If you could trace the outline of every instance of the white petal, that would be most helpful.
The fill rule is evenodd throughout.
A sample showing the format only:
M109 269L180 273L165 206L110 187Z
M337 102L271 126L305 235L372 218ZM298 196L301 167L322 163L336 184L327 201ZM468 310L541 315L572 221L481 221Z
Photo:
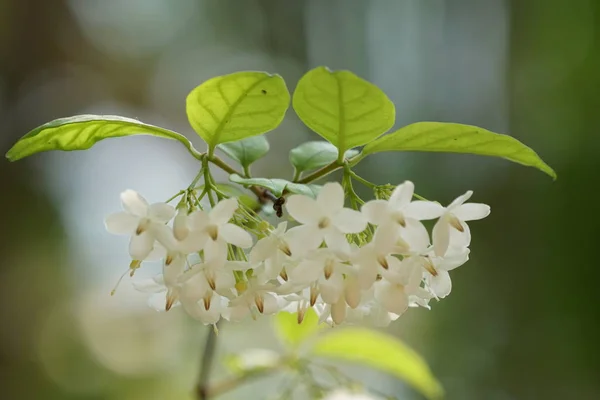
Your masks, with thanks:
M250 263L255 264L275 255L277 251L277 242L271 237L266 237L261 239L255 244L250 252L249 257Z
M205 296L207 292L211 290L209 285L203 273L199 273L186 280L181 289L181 298L185 301L193 302L197 302Z
M210 212L209 215L211 222L219 225L227 223L233 216L238 207L238 202L236 198L231 198L220 201Z
M361 296L359 283L357 279L352 277L347 277L344 282L344 293L347 305L353 308L357 308L360 303Z
M366 265L360 265L358 271L358 279L360 286L363 290L370 288L377 279L378 268L372 264Z
M332 216L339 212L343 208L345 196L344 195L344 191L341 185L337 182L329 182L324 185L321 189L317 197L316 201L318 205L324 214L328 216Z
M172 231L170 227L162 224L155 223L150 225L150 229L148 231L149 234L153 235L156 240L164 247L169 250L175 250L179 244L175 238Z
M430 288L438 298L443 298L450 294L452 286L450 277L448 271L439 270L437 276L429 276L428 281Z
M199 230L204 229L210 222L209 214L202 210L198 210L191 213L188 217L188 222L190 229L195 230Z
M159 293L167 290L165 285L156 278L150 278L146 279L138 280L132 282L133 287L137 290L144 293ZM159 278L162 280L162 273ZM163 305L164 307L164 302Z
M131 190L126 190L120 194L122 205L124 210L136 216L141 217L147 217L149 209L149 205L145 198L135 191Z
M217 265L219 264L212 265L211 263L211 268L213 268L221 270L230 272L235 271L246 271L253 267L254 266L250 263L245 261L226 261L224 265L222 266Z
M150 205L148 215L152 220L161 223L166 223L172 219L175 215L175 208L169 204L163 203L155 203Z
M174 287L177 283L181 274L183 273L186 263L186 258L183 256L175 257L169 265L164 264L163 269L163 276L164 282L167 288Z
M250 309L246 303L240 303L233 306L232 307L230 303L230 307L223 311L223 316L231 321L240 321L246 317L250 313Z
M374 200L366 202L361 208L361 211L369 222L375 225L380 225L385 223L389 221L390 213L388 206L388 202L384 200Z
M325 230L325 241L329 249L335 252L341 253L345 255L349 254L351 250L350 246L347 240L345 235L341 232L334 228Z
M463 233L455 229L450 229L449 236L450 236L449 241L450 246L461 248L469 247L471 240L471 235L470 228L467 223L463 222L461 224L463 228Z
M276 297L273 295L269 293L264 293L262 294L263 300L263 314L268 315L275 313L280 310L279 309L279 305Z
M401 286L395 285L385 281L381 281L377 283L375 290L375 297L387 311L400 315L406 311L408 307L408 297Z
M286 232L288 222L286 221L282 221L284 222L280 222L277 227L272 233L272 235L277 236L279 236L285 233L285 230Z
M453 214L459 219L463 221L478 220L482 219L486 217L490 214L490 206L485 204L477 203L467 203L459 206L453 210Z
M469 260L469 256L470 250L467 248L454 248L450 247L448 251L441 261L438 268L443 270L448 271L452 270L464 264ZM436 266L437 269L437 263Z
M450 233L450 226L444 218L440 218L436 223L433 229L432 234L433 243L435 255L442 256L446 253L449 245Z
M362 231L366 228L367 224L367 220L361 212L347 208L343 208L333 216L332 222L334 226L338 228L341 232L346 233L358 233Z
M215 280L216 290L221 290L233 288L236 284L235 279L233 272L224 270L217 270L215 273Z
M391 208L395 210L403 209L407 205L411 202L413 196L414 190L414 185L411 181L406 181L402 184L397 186L392 193L389 202Z
M397 240L398 240L400 231L396 223L386 223L378 226L374 234L372 241L374 256L381 255L386 255L390 253L396 244Z
M292 218L302 224L316 224L322 215L318 205L314 199L303 195L291 195L285 203L286 209Z
M403 213L407 218L413 218L417 220L427 220L434 219L440 217L444 213L445 209L443 206L438 203L434 202L426 201L413 201L404 208Z
M340 324L345 320L347 307L345 302L344 299L340 299L337 303L331 305L331 316L333 320L334 323L339 325Z
M299 256L306 253L308 251L316 249L321 245L324 239L323 232L315 225L302 225L291 229L286 233L287 242L294 256Z
M153 234L152 236L149 232L145 232L140 235L132 235L129 246L129 253L133 260L145 260L152 250L155 240Z
M145 259L147 261L157 261L162 259L166 257L167 252L166 248L158 242L155 242L152 250Z
M119 235L126 234L133 234L136 230L138 226L140 218L126 212L119 212L108 215L105 220L105 224L106 230L110 233Z
M332 274L328 280L322 280L320 286L320 293L323 301L329 304L333 304L337 302L340 298L343 290L343 277L339 274Z
M324 266L322 260L312 260L309 259L301 261L297 267L296 267L290 272L288 274L291 281L298 284L307 284L314 281L318 280L323 273Z
M148 304L149 306L157 311L164 312L165 310L166 304L166 300L167 292L165 291L163 292L157 293L150 296L148 300Z
M252 246L252 238L249 233L242 228L233 224L227 223L220 227L219 232L219 236L225 240L226 242L242 248L248 248Z
M469 190L464 194L458 197L454 200L452 202L447 208L448 210L453 209L461 205L465 202L472 196L473 192Z
M409 250L412 252L422 252L427 249L430 244L430 240L428 231L422 223L416 220L412 219L406 219L406 228L401 230L401 236L404 241L409 245Z
M212 304L208 311L205 309L204 305L198 302L189 302L185 301L181 303L187 314L193 318L202 322L207 325L208 324L215 324L220 318L220 311L218 307L213 308Z
M220 264L224 264L227 258L227 243L223 240L218 240L214 241L210 239L205 242L204 249L205 262L210 263Z

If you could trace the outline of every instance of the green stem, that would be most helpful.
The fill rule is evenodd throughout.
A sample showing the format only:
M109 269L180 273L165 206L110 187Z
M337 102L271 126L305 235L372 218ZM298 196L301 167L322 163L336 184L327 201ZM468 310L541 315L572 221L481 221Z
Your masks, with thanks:
M298 181L298 183L309 183L321 178L343 167L343 164L339 164L337 160L307 176Z
M344 167L344 173L342 182L345 192L349 195L350 203L353 209L358 210L361 205L365 203L356 193L353 188L352 181L352 172L349 165L347 163Z
M348 172L351 177L357 181L371 189L375 189L376 185L361 177L354 172L350 169L348 167Z
M213 197L212 193L214 189L214 185L212 182L210 170L208 163L209 159L207 156L203 160L203 165L202 169L204 176L204 192L207 196L209 200L211 207L214 207L216 203ZM195 185L197 183L197 179L191 186Z
M301 177L302 173L302 171L301 171L296 168L294 170L293 182L298 182Z
M180 196L185 193L185 190L181 190L176 194L172 196L172 197L165 201L165 203L168 203L172 201L176 198Z
M217 166L226 172L230 174L236 174L242 176L243 176L243 174L237 171L220 158L218 156L212 155L207 157L208 161L209 161Z
M208 400L210 397L209 388L208 384L216 347L217 335L213 326L209 326L209 331L207 336L201 361L200 372L197 389L197 395L199 400Z
M208 161L209 161L226 172L230 174L236 174L240 176L244 176L244 174L240 173L230 166L220 158L214 155L208 156ZM250 186L249 189L258 197L260 201L264 201L264 189L260 188L256 186Z
M201 168L190 185L189 185L188 189L193 189L205 172L206 169L208 169L208 166L206 165L205 158L203 158L202 161L202 166Z
M250 170L249 166L243 166L244 177L246 178L250 178L251 176Z

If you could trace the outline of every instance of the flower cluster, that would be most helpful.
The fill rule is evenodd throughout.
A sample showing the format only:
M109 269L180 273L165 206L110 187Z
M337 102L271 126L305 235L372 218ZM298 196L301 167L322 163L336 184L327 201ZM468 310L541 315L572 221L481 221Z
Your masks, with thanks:
M450 271L468 261L471 235L466 221L483 219L491 210L486 204L466 203L472 194L470 190L446 207L431 201L413 200L414 184L407 181L377 199L366 203L359 210L344 208L345 192L339 183L326 183L315 199L302 195L291 195L285 203L286 212L298 225L290 228L287 220L275 228L238 203L237 198L224 198L208 211L181 202L177 209L165 203L150 204L135 191L128 190L121 194L124 211L106 217L106 227L110 233L130 235L131 276L144 260L162 260L163 273L151 279L133 283L138 290L151 293L150 303L161 311L180 304L188 314L206 324L214 324L222 318L233 321L283 311L297 312L299 323L310 306L322 320L332 324L365 321L384 327L412 306L429 307L430 300L445 298L451 291ZM436 220L431 236L421 221Z

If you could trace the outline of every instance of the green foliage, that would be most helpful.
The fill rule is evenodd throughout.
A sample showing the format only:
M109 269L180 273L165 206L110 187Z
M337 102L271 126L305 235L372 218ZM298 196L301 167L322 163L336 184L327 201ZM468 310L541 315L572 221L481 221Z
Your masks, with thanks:
M501 157L520 164L537 168L556 179L556 173L532 149L510 136L494 133L479 127L452 123L430 122L419 122L404 127L394 132L380 138L366 145L361 154L361 158L370 154L387 151L420 151L465 153Z
M325 166L335 161L338 157L338 150L334 145L329 142L323 141L310 141L302 144L290 151L289 156L291 164L295 167L297 172L300 172L314 170ZM358 150L352 149L346 151L344 158L348 159L353 157L359 153Z
M304 341L316 334L323 325L319 326L318 316L313 308L308 308L305 313L301 323L298 323L298 313L280 312L275 316L275 331L283 342L293 347L297 347Z
M285 192L307 195L311 197L316 197L321 187L322 186L310 184L300 184L287 181L287 180L275 178L270 179L266 178L244 178L236 174L232 174L229 178L231 182L232 182L248 186L260 186L269 189L275 196L280 197Z
M37 153L53 150L71 151L88 149L100 140L124 136L137 135L151 135L180 141L196 157L200 156L186 137L180 134L166 129L143 123L134 119L117 116L82 115L72 117L57 119L40 126L31 131L20 139L7 153L6 157L12 162Z
M261 158L268 153L270 147L267 139L263 136L254 136L242 140L218 145L218 148L226 154L232 159L236 161L245 168L248 168L252 163Z
M415 352L395 337L379 332L362 328L348 328L344 329L336 329L321 337L314 345L311 353L316 356L325 357L329 359L356 363L386 372L406 382L429 399L437 399L443 396L443 390L439 382L435 379L425 361Z
M369 143L390 129L395 121L395 108L393 104L381 89L348 71L331 71L324 67L318 67L305 74L299 82L293 96L293 106L300 119L311 129L336 146L339 150L340 154L344 154L346 150Z
M262 72L238 72L232 74L215 77L203 83L190 92L186 100L186 109L189 122L196 132L204 139L211 149L222 143L230 142L265 133L277 127L283 119L290 102L290 95L283 79L278 75L273 75Z

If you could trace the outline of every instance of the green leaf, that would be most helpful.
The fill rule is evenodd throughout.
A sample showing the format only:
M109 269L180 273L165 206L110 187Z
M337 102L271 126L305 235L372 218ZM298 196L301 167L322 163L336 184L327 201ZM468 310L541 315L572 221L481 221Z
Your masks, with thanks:
M232 159L236 161L245 168L268 153L270 147L267 139L263 136L254 136L238 141L218 145L219 150L220 149Z
M376 331L363 328L348 328L344 329L336 329L318 339L310 352L314 355L324 357L334 360L345 361L356 363L386 372L406 382L429 399L439 399L443 394L443 390L439 382L435 379L426 363L421 356L395 337Z
M348 149L368 143L387 131L395 124L395 109L393 104L385 94L378 87L348 71L331 71L324 67L318 67L305 74L299 82L293 96L293 106L300 119L311 129L336 146L343 155Z
M420 151L466 153L481 155L501 157L520 164L537 168L556 179L556 172L540 158L535 151L511 136L499 134L474 126L453 123L431 122L419 122L404 127L366 145L362 151L360 159L372 153L388 151Z
M301 323L298 323L298 313L280 312L275 316L275 331L284 343L288 344L294 347L299 345L305 340L317 333L320 329L319 322L319 318L313 308L308 308L305 313Z
M273 195L280 197L285 191L297 194L301 194L312 197L316 197L321 187L318 185L293 183L283 179L273 178L244 178L236 174L232 174L229 178L231 182L232 182L248 186L260 186L269 189Z
M221 143L236 141L249 137L265 133L277 127L283 119L290 102L290 96L284 81L281 76L260 72L239 72L210 79L191 91L186 100L186 110L190 124L194 129L208 144L211 149Z
M40 126L31 131L20 139L7 153L6 157L12 162L37 153L53 150L61 150L66 151L83 150L91 148L94 144L103 139L134 135L151 135L180 141L190 152L195 158L200 158L200 154L192 145L186 137L178 133L159 127L143 123L134 119L117 116L103 115L80 115L71 117L57 119Z
M289 156L291 164L300 172L317 169L325 166L335 161L338 157L338 150L334 145L329 142L323 141L310 141L302 144L290 151ZM354 148L346 151L344 158L348 159L353 157L360 152Z

